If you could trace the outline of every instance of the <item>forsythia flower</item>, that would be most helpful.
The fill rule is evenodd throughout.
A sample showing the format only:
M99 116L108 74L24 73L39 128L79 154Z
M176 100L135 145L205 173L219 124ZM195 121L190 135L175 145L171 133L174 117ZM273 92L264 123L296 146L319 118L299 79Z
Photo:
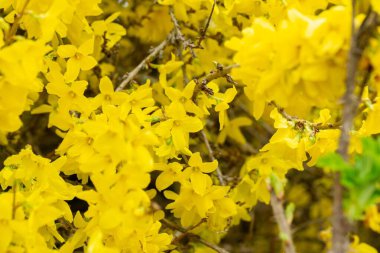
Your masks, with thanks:
M369 245L365 243L360 243L359 240L358 236L354 236L354 241L351 243L349 253L378 253L378 251L376 249Z
M289 111L298 115L306 115L312 106L329 107L334 107L343 92L345 76L345 55L346 46L349 36L349 31L346 25L349 19L348 7L336 6L325 11L316 17L307 16L295 9L288 9L287 18L282 21L278 27L274 27L271 23L262 18L255 19L251 27L247 28L243 31L243 39L234 38L227 42L227 46L237 52L233 59L242 66L231 73L246 84L245 93L253 103L253 114L257 119L262 116L267 102L274 101ZM323 98L319 95L322 91L326 94ZM285 42L289 45L286 50L283 46ZM292 96L292 100L286 99ZM257 45L252 48L252 44ZM274 86L279 87L274 90Z
M72 45L62 45L58 47L57 53L60 57L64 58L68 58L66 69L65 78L67 82L72 82L78 77L80 70L89 70L96 66L97 60L93 57L89 55L93 53L94 39L89 39L81 44L78 48Z
M197 194L204 195L206 190L207 186L211 184L211 178L206 174L215 171L218 165L217 161L215 159L213 162L203 163L199 152L196 153L192 154L188 162L189 166L189 167L184 170L184 174L185 174L187 178L189 178L192 186L194 190Z
M216 213L226 219L236 213L235 203L230 198L226 198L229 187L217 186L213 186L210 181L206 186L206 190L203 195L197 194L189 183L182 183L179 195L171 191L165 191L164 193L167 199L175 200L167 206L167 209L172 209L174 216L181 219L181 224L186 227L196 224L203 218L204 218L218 210L215 206L220 205L224 205L224 212Z
M269 205L272 194L283 197L286 220L296 226L305 219L323 219L331 214L332 198L327 192L334 182L320 170L312 169L320 157L337 149L342 127L342 97L345 87L352 33L350 25L352 20L358 30L364 19L372 33L359 33L360 55L355 79L360 86L355 92L362 92L350 135L349 154L359 158L366 153L366 148L360 144L360 137L380 134L380 54L379 25L367 18L369 10L380 13L379 0L357 1L354 18L350 0L134 0L0 0L0 141L0 204L0 252L35 252L144 253L213 252L224 237L227 245L239 240L245 245L244 238L230 238L236 232L248 231L245 221L255 225L255 245L264 245L260 234L273 234L272 213L262 212L254 207L260 202ZM358 217L370 229L380 232L379 192L371 189L371 204L364 215ZM331 247L331 232L325 231L326 245L305 243L302 236L296 237L298 252L320 252ZM363 242L372 239L353 236L349 253L377 253L374 248ZM327 221L300 231L301 235L316 236L322 227L328 227ZM368 177L376 183L376 167ZM372 154L375 162L377 149L375 144ZM372 164L362 163L363 168L360 173ZM280 239L290 239L281 232Z
M372 230L378 232L376 233L380 233L380 215L377 206L374 205L367 209L366 212L365 220L368 225Z
M188 146L189 133L194 133L199 131L204 127L200 119L196 117L187 116L183 106L177 103L173 103L166 107L165 114L169 119L165 121L158 125L155 129L156 133L161 136L167 138L171 138L175 149L178 151L189 153Z

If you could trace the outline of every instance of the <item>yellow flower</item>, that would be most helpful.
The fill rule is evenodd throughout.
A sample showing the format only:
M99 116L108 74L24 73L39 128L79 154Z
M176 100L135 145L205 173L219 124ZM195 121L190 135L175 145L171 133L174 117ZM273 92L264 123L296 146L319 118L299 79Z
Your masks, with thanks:
M154 67L157 67L160 74L159 75L159 82L163 88L169 87L167 77L169 74L179 72L177 73L182 73L181 67L184 63L181 61L176 61L176 58L174 54L171 55L171 60L161 65L154 65L150 64Z
M372 230L378 232L376 233L380 233L380 214L376 205L373 205L366 210L365 220L368 225Z
M202 2L204 2L204 0L191 0L187 1L181 0L158 0L158 3L164 5L172 5L174 8L175 13L178 18L182 20L187 21L188 19L187 8L191 8L195 10L199 10L201 6Z
M97 61L94 57L90 56L94 50L94 39L89 39L79 46L79 48L73 45L62 45L58 47L57 53L60 57L64 58L68 58L66 69L65 78L67 82L72 82L78 77L80 70L89 70L93 68L93 67L97 65Z
M166 209L171 209L174 216L181 219L181 223L184 227L188 227L197 223L203 218L214 212L215 208L215 204L219 201L227 197L229 187L223 186L219 186L207 185L206 191L204 195L200 195L195 192L190 183L182 183L179 195L171 191L165 191L164 194L167 199L173 200L175 201L167 205ZM233 215L233 212L229 214Z
M370 0L372 7L374 10L375 11L378 13L380 13L380 2L376 0Z
M103 21L103 20L93 22L91 25L94 30L94 34L102 38L105 34L105 39L107 40L106 44L107 48L108 49L112 48L126 33L126 31L123 26L113 22L120 14L120 12L116 12L109 17Z
M191 185L196 193L202 196L206 193L207 186L212 184L212 181L210 177L207 173L211 173L211 172L215 171L218 166L218 162L215 160L211 162L209 162L203 163L199 152L192 154L188 162L189 166L184 171L184 175L188 178L190 179Z
M235 97L237 93L235 86L226 90L225 93L219 93L219 89L218 85L214 82L208 83L208 87L212 89L214 94L212 97L215 101L216 104L215 109L216 112L219 112L219 120L220 130L222 130L224 126L225 123L226 111L229 107L229 103L231 103Z
M359 237L357 236L353 236L354 240L350 245L349 253L378 253L378 251L373 247L367 244L362 242L360 244Z
M111 80L107 76L100 79L99 88L100 92L96 97L96 103L98 104L105 105L109 104L118 105L122 104L128 97L127 93L121 92L116 92L114 91L114 87Z
M239 127L248 126L252 124L252 122L249 118L245 117L237 117L230 121L227 115L226 114L225 121L225 126L223 130L220 133L217 139L218 144L219 143L224 143L227 136L234 140L235 141L240 144L242 144L246 143L246 140Z
M45 0L40 0L42 1L34 2L32 1L28 4L26 13L29 15L24 14L23 20L23 24L27 32L28 38L37 38L42 41L46 42L51 41L56 31L61 36L65 36L66 29L67 29L61 18L63 16L69 11L70 7L70 1L66 0L57 1Z
M196 117L188 116L183 108L184 107L177 103L173 103L166 107L165 114L169 119L165 121L160 123L155 129L156 133L161 136L167 138L171 138L171 139L176 150L184 152L191 154L191 153L188 149L188 143L189 133L194 133L199 131L204 127L200 119Z
M156 180L156 186L159 191L161 191L167 188L171 185L176 181L180 181L180 177L183 167L183 165L179 163L175 162L174 163L164 164L158 164L156 165L156 169L161 170L163 170L162 171Z
M192 79L185 87L182 91L176 88L170 87L166 87L165 89L165 93L171 101L177 103L182 104L182 105L187 112L193 113L198 116L202 116L203 115L202 111L192 100L194 89L196 85L196 84Z

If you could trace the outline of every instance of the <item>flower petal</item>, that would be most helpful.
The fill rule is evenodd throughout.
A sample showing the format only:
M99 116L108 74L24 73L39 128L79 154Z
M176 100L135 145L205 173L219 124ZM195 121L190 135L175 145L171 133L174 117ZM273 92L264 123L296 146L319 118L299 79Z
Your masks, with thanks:
M57 53L60 57L64 58L68 58L72 57L76 54L77 50L77 48L75 46L71 45L62 45L58 47Z
M91 56L82 56L82 58L80 60L80 65L81 69L87 71L85 70L89 70L91 69L97 65L97 62L95 58Z
M80 70L80 66L79 61L73 58L70 58L67 62L67 67L66 72L64 76L66 81L68 82L72 82L73 81L78 77Z
M173 142L174 146L177 151L183 150L187 145L187 143L186 139L185 134L182 127L173 127L171 131Z
M156 188L160 191L161 191L169 187L174 182L173 175L169 173L165 172L163 172L157 177L156 182Z

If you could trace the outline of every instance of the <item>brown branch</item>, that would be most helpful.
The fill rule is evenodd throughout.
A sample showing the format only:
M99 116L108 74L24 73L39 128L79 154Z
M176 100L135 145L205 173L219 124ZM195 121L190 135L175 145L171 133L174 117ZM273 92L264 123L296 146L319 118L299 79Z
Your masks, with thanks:
M192 100L195 101L198 94L202 91L206 93L206 94L213 95L213 91L209 88L207 86L208 83L214 80L224 77L224 78L228 78L228 75L233 68L239 67L238 63L233 65L227 66L225 67L220 64L217 64L217 68L202 78L195 79L196 84L197 84L194 90L193 97L192 95Z
M152 50L150 54L142 61L130 72L125 75L126 77L120 84L116 89L116 91L120 91L124 89L134 78L141 70L146 64L150 62L167 46L173 35L172 31L168 36L168 37Z
M326 219L328 218L320 218L313 220L309 220L303 223L292 229L292 234L294 234L300 231L309 227L309 226L316 225L316 224L320 225L328 220Z
M16 181L14 181L12 189L13 190L12 193L13 194L12 197L12 219L13 221L16 217L16 211L18 206L16 204L16 199L17 189L17 185Z
M181 227L174 223L166 219L163 219L159 221L165 226L173 230L179 231L180 233L185 234L189 239L193 239L196 242L198 242L214 250L219 253L229 253L228 251L218 246L203 239L198 235L191 233L188 232L190 231L186 229ZM198 222L199 226L201 223L199 224Z
M7 45L9 45L13 37L16 33L21 21L21 20L25 13L27 7L30 2L30 0L26 0L23 7L22 8L21 12L17 15L10 29L6 35L5 37L5 41Z
M205 218L203 219L202 219L196 224L185 229L184 230L180 235L174 238L173 237L172 244L176 244L174 243L179 242L189 235L190 231L196 228L208 220Z
M175 40L176 39L181 42L183 50L185 50L188 48L193 58L196 58L196 55L193 49L194 48L196 47L190 40L186 39L181 30L179 23L174 14L173 8L171 7L170 6L169 12L171 19L174 25L175 36Z
M349 48L346 70L346 90L343 99L343 119L341 135L340 135L338 152L347 162L349 158L348 151L350 140L350 132L352 128L355 115L359 104L359 100L355 93L355 87L357 76L359 62L364 50L368 43L373 31L376 27L378 18L376 13L369 9L365 19L358 30L355 32L356 1L352 0L352 6L351 29L350 50ZM339 172L334 173L333 198L332 234L332 253L346 253L348 249L349 243L348 235L349 229L349 223L344 215L343 206L343 194L344 190L341 184L341 176Z
M206 134L204 130L203 130L199 133L201 133L203 139L208 150L210 160L212 161L216 160L214 154L214 153L208 140ZM226 184L223 178L223 175L221 171L219 165L216 170L217 174L219 180L221 185L225 186Z
M202 29L200 38L199 39L197 44L197 48L202 48L201 44L204 39L206 38L206 34L210 24L215 8L216 4L216 0L214 0L211 10L211 11L208 17L205 27Z
M271 193L271 205L275 219L279 227L280 233L280 238L283 240L285 249L285 253L296 253L296 251L293 240L290 225L287 221L285 214L285 211L283 207L282 202L278 197L272 188Z
M305 120L306 119L301 119L295 116L288 114L283 108L279 106L273 101L272 101L268 104L272 105L277 108L278 112L288 121L290 121L301 124L306 124L316 130L322 130L331 129L340 128L341 124L341 122L337 122L333 124L329 123L330 124L323 125L320 123L315 123Z

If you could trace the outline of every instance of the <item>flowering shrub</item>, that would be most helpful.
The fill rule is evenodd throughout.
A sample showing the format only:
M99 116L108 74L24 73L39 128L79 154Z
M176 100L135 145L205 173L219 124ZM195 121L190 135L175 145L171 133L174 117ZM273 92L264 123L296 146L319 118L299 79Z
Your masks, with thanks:
M380 215L377 206L380 202L379 141L370 137L380 133L380 106L378 96L380 90L379 1L319 0L157 0L0 0L0 155L3 166L0 172L0 252L132 252L156 253L161 252L297 252L371 253L380 247L374 233L380 233ZM355 222L360 229L351 229Z

